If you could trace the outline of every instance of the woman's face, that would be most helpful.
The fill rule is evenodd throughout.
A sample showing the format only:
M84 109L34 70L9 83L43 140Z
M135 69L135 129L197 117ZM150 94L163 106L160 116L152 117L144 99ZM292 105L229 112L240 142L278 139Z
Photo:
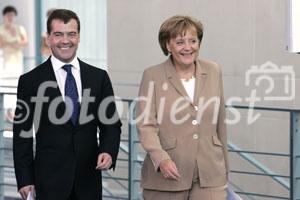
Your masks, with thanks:
M4 20L4 23L7 25L13 24L16 16L15 12L8 12L3 16Z
M174 64L181 67L189 67L193 66L194 63L198 57L199 53L200 46L200 42L198 38L197 39L197 34L195 30L189 29L185 32L185 35L178 34L175 38L170 39L170 40L167 44L167 48L170 53L171 53L173 60Z

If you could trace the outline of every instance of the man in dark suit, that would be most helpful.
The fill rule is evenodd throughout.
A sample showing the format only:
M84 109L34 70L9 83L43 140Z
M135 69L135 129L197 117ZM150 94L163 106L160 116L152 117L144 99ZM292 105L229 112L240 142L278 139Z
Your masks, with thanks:
M13 142L14 163L18 188L22 198L26 199L29 192L36 195L36 200L102 200L101 171L115 167L120 142L121 124L117 113L112 86L108 75L105 71L89 65L78 59L76 53L80 38L80 21L76 14L70 10L58 9L52 12L47 21L48 42L52 52L52 56L48 60L29 72L21 76L19 80L17 97L18 99L13 128L14 135ZM35 135L35 144L36 154L33 153L33 135ZM97 140L97 129L101 131Z

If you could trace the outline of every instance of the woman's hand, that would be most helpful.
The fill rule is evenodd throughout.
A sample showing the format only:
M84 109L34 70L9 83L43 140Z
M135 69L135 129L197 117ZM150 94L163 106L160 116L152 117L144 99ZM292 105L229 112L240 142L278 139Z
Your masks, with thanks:
M166 178L173 179L179 181L180 177L180 175L177 168L175 163L172 160L168 159L166 160L164 160L160 162L159 167L161 172L165 179Z

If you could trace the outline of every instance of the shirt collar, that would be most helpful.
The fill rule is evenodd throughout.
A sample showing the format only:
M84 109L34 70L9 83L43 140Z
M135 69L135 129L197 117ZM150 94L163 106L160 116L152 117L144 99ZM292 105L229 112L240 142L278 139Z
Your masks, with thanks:
M51 56L51 61L54 71L56 71L63 67L63 66L67 64L71 64L75 69L80 70L80 67L79 62L77 56L75 56L73 60L71 62L67 63L65 63L61 61L52 55Z

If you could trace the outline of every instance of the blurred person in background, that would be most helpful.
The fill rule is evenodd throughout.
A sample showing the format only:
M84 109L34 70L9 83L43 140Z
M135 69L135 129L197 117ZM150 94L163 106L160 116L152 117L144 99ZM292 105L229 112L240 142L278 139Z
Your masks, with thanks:
M41 54L43 58L44 62L51 54L51 50L48 44L47 43L47 34L46 32L42 34L41 41ZM49 17L51 13L55 10L53 7L52 9L48 9L46 13L47 18Z
M24 67L23 64L23 54L22 49L28 44L27 36L26 32L23 26L15 24L15 20L17 15L17 11L15 7L11 6L7 6L2 10L4 23L0 27L0 47L3 51L3 62L2 66L0 70L0 78L18 78L23 72Z
M2 11L4 23L0 25L0 41L1 57L2 55L0 66L0 80L1 86L4 82L4 84L10 84L10 81L16 80L23 72L24 67L23 64L23 54L22 50L27 44L27 35L24 27L16 24L15 23L17 12L16 8L12 6L6 6ZM16 98L12 95L6 95L4 100L5 102L5 108L7 109L5 117L5 121L11 122L13 121L14 113L13 115Z

